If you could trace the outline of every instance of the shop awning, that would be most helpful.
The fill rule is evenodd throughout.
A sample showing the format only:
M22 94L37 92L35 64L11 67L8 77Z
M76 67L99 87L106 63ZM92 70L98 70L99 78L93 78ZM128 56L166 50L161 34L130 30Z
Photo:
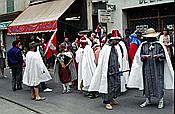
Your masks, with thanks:
M54 31L57 27L57 21L60 16L66 11L75 0L56 0L48 2L47 2L35 5L30 6L19 15L8 27L8 34L23 34L32 33L45 32Z

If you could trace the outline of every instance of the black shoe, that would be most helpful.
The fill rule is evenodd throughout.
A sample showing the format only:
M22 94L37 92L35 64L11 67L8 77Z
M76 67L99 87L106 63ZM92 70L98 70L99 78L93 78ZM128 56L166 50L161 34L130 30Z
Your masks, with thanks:
M84 96L86 96L87 97L91 95L90 93L86 92L85 91Z
M64 90L63 89L62 94L64 94L68 91Z
M93 99L98 97L98 95L94 94L92 94L88 96L88 98Z
M20 87L15 90L22 90L24 88Z
M88 98L93 99L96 97L93 95L89 95Z
M11 90L15 91L18 89L14 88Z

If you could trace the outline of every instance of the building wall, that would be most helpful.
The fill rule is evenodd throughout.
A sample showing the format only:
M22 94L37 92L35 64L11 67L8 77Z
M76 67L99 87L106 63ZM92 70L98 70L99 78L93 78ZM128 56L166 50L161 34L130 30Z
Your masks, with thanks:
M8 19L6 19L5 20L8 21L13 21L12 19L15 18L14 15L16 16L17 14L14 13L20 11L26 10L24 9L27 8L30 2L30 0L14 0L14 11L12 12L7 13L7 0L0 0L0 15L1 17L6 16L4 17L6 18L8 17ZM1 30L0 28L0 39L1 43L4 43L6 47L6 50L9 50L11 48L11 44L16 38L16 36L11 36L7 35L7 29L3 29ZM1 23L1 21L4 22L4 19L4 18L1 18L0 21ZM8 16L12 16L14 17L12 18L11 17L9 18Z
M91 30L93 29L92 14L92 11L93 13L92 8L92 4L91 0L87 0L87 19L88 29Z
M137 7L147 6L152 5L162 4L167 3L174 2L174 0L112 0L114 1L123 2L122 9L132 8Z
M15 11L22 11L26 8L27 8L30 2L30 0L14 0L14 7Z
M30 0L14 0L14 11L13 12L19 11L23 11L27 6L28 8L28 6L30 2ZM3 14L7 14L7 4L6 6L7 0L0 0L0 15Z
M107 4L109 4L116 5L116 9L113 13L112 17L113 23L108 23L108 32L109 32L113 29L119 29L119 31L120 31L122 35L124 35L124 31L127 26L127 12L125 12L125 9L134 8L153 5L168 3L174 3L175 1L173 0L109 0Z
M5 14L7 12L6 9L6 0L0 0L0 14Z

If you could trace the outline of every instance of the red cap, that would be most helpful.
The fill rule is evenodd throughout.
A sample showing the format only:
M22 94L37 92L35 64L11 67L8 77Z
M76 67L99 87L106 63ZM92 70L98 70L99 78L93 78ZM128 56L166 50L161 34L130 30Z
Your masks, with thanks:
M101 44L105 44L105 40L103 40L102 39Z
M111 36L110 40L121 39L121 36L118 30L112 30L112 38Z
M81 36L80 42L87 42L86 38L83 36L82 38Z

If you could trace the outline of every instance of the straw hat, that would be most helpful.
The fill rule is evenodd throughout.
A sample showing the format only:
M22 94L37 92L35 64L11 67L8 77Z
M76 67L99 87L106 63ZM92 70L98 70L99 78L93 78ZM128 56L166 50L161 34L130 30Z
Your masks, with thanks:
M146 34L142 36L144 37L158 37L160 33L161 32L157 32L152 28L151 28L147 29L148 30L144 33Z

